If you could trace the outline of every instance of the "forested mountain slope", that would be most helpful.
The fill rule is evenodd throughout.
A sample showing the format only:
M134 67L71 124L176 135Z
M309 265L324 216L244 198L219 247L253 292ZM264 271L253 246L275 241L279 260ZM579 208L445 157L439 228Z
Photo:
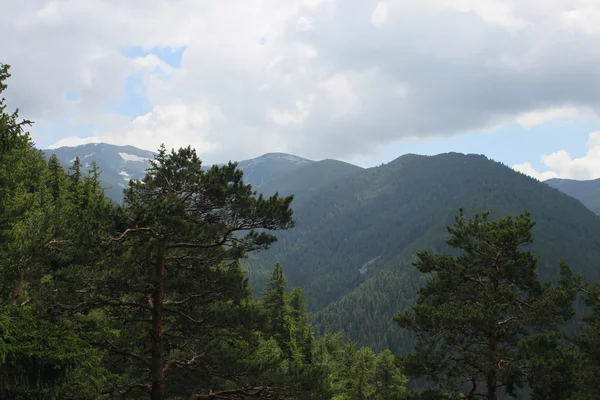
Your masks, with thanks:
M292 285L299 285L306 293L311 311L316 312L315 321L319 331L345 329L354 339L380 347L383 327L391 327L390 317L412 300L419 281L410 264L417 250L445 250L446 228L460 207L468 214L492 209L492 218L518 214L528 209L537 223L534 232L536 240L532 250L543 257L539 263L541 279L548 279L557 275L560 258L565 259L576 272L582 272L589 280L597 280L600 274L600 219L578 201L484 156L450 153L436 156L405 155L384 166L358 171L331 184L319 187L293 205L296 228L280 235L280 240L270 251L261 255L266 266L281 261ZM397 349L399 332L395 332L393 342L384 344ZM379 337L376 343L369 338Z
M548 185L579 200L592 211L600 215L600 179L580 181L569 179L561 179L555 178L544 181Z

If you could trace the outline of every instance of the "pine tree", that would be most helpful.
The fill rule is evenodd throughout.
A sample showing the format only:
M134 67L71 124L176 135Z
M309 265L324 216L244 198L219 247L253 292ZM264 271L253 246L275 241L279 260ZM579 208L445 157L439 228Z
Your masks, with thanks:
M375 354L371 348L363 347L356 354L351 369L351 384L349 394L350 399L361 400L365 400L372 399L375 393L375 380L376 358Z
M398 365L394 356L390 350L385 350L378 354L376 359L375 374L375 399L380 400L397 400L403 397L405 390L404 386L407 382Z
M264 306L266 310L270 327L270 332L273 336L282 350L286 358L292 359L291 325L290 312L286 300L286 295L285 291L287 283L284 275L282 266L277 263L271 275L265 284L267 288L264 295Z
M9 139L11 145L2 147L0 156L0 316L0 399L18 399L41 398L51 400L67 398L91 399L97 396L103 370L100 364L100 354L81 339L81 327L74 327L68 319L64 319L52 313L52 299L54 291L47 284L54 279L53 261L56 257L55 250L58 243L65 243L64 228L68 224L70 207L64 193L68 179L56 157L47 164L42 153L36 149L23 128L27 123L17 123L17 113L6 115L4 100L0 104L0 137ZM2 81L8 76L6 66L0 67L0 93L6 86ZM70 251L61 249L65 254Z
M561 280L558 286L539 282L536 269L538 258L523 248L533 242L531 231L534 225L528 213L515 218L508 217L497 221L488 221L488 213L466 220L461 209L453 226L447 228L451 236L447 244L460 251L460 255L432 254L426 251L419 252L415 265L418 270L431 275L419 293L417 302L412 308L396 318L400 326L413 331L417 337L415 351L405 359L410 375L426 377L439 391L449 398L481 399L496 400L502 391L516 397L516 390L528 380L529 360L519 351L519 344L540 332L549 332L568 320L573 312L572 305L576 291L568 267L561 264ZM464 390L466 395L459 394Z
M295 346L298 350L302 358L302 363L309 364L312 362L312 352L314 337L309 322L309 312L307 314L304 294L300 288L296 287L289 294L289 298L288 302L289 306L291 323L291 339Z
M292 197L280 198L276 195L266 199L255 195L250 186L243 183L242 174L233 163L205 171L195 151L188 147L169 153L162 146L143 181L132 181L125 194L125 206L117 211L116 225L120 232L107 239L108 246L99 266L91 265L84 273L71 275L71 296L63 310L74 316L99 310L102 316L98 323L101 334L89 339L107 352L113 361L111 369L116 378L112 383L111 392L117 394L146 393L154 400L161 400L168 396L191 396L211 390L228 389L249 379L245 374L255 366L248 364L260 347L260 336L255 333L262 323L259 305L251 299L251 291L238 260L250 252L268 248L276 239L268 230L287 229L293 225L290 206ZM96 182L93 172L90 179Z

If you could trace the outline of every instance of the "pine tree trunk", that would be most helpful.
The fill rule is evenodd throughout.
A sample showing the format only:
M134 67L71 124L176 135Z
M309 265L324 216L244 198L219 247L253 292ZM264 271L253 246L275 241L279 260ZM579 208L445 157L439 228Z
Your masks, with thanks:
M488 373L487 380L488 400L497 400L497 371L495 365L491 365ZM491 334L489 338L490 360L491 363L496 363L497 339L495 334Z
M164 284L163 280L165 272L165 247L162 243L158 250L155 271L154 290L152 296L153 307L152 314L151 354L151 369L152 385L150 397L151 400L164 400L165 396L164 367L163 324L163 310Z
M19 273L17 282L14 290L11 296L11 304L12 306L16 306L18 298L20 297L24 284L25 276L24 267L20 267L22 268L19 268Z

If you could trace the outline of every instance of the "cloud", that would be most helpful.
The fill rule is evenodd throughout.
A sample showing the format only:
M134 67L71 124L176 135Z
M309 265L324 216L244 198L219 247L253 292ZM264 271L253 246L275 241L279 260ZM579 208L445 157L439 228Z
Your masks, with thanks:
M555 172L551 171L539 172L534 168L530 162L525 162L525 163L513 165L513 169L522 173L530 176L540 181L547 180L553 178L557 178L560 176Z
M600 132L594 132L589 135L587 146L588 150L585 156L578 158L573 158L567 150L562 150L542 156L540 162L550 170L539 172L528 162L521 164L514 165L512 168L540 180L544 180L557 177L571 179L583 180L600 178Z
M577 117L588 116L594 113L589 110L584 110L569 106L563 106L561 107L557 107L526 112L518 116L516 119L519 124L525 128L531 128L537 125L554 120L559 119L573 118Z
M568 118L598 111L600 95L600 52L595 51L600 34L600 6L597 0L428 0L416 3L405 0L224 0L216 2L205 0L87 0L83 2L60 0L23 0L6 4L0 17L0 60L14 66L7 96L10 104L20 107L23 115L37 122L33 135L37 142L71 144L94 140L131 144L153 150L163 141L169 146L194 145L208 162L256 156L267 151L287 151L313 158L337 157L347 160L376 153L381 147L404 138L449 135L480 130L516 121L527 128L554 118ZM142 94L150 108L134 117L116 113L107 107L124 97L128 77L142 75ZM176 68L151 49L186 48ZM148 50L145 55L133 56L124 50L133 47ZM580 162L562 157L547 162L573 165ZM587 170L569 169L569 174L584 176ZM76 94L77 102L69 101L69 94Z

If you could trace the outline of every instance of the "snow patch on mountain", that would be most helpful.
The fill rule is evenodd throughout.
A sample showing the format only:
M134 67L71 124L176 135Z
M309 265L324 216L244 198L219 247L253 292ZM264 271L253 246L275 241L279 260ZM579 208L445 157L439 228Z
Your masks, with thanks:
M136 155L132 154L124 153L119 152L118 154L126 161L140 162L144 162L148 161L148 158L140 157Z

